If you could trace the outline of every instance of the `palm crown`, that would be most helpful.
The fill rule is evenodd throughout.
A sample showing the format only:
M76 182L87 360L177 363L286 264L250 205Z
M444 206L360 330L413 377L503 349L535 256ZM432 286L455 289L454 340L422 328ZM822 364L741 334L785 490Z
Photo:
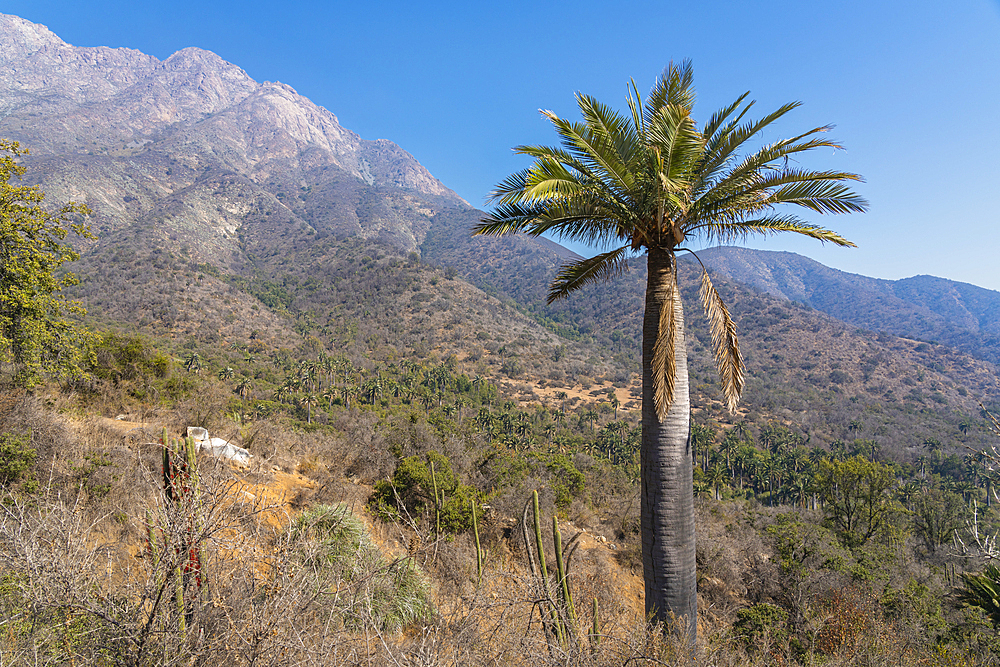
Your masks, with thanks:
M490 197L495 211L473 230L478 234L498 235L520 232L535 236L550 233L558 237L613 249L563 266L550 287L549 303L593 282L610 279L628 270L628 260L642 251L665 251L671 258L689 236L716 243L744 240L748 235L793 232L842 246L854 245L834 232L775 209L782 204L798 205L819 213L862 212L868 204L843 182L862 180L854 173L800 169L789 165L792 156L821 147L841 148L839 144L821 136L831 127L825 126L748 151L746 144L800 103L789 103L755 121L746 117L754 103L745 94L713 115L700 129L693 119L694 94L692 66L687 62L667 68L644 102L633 81L628 96L629 115L624 115L583 94L576 95L583 121L572 122L543 110L561 138L561 147L519 146L514 151L534 158L533 165L504 179ZM715 355L726 400L732 410L742 393L744 369L734 326L706 271L702 270L702 302L711 320ZM673 323L678 305L660 309L660 326L653 358L656 412L662 417L673 399ZM662 287L666 303L678 302L675 270Z

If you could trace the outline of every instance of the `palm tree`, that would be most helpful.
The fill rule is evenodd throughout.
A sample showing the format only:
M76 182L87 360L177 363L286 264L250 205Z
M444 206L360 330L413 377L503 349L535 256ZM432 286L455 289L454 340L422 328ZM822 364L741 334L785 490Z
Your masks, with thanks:
M621 403L612 387L608 392L609 401L614 411L613 421L617 421L617 413Z
M700 457L703 472L708 472L709 457L709 453L715 437L715 431L709 427L698 424L692 424L690 437L692 450L694 457L694 462L697 466Z
M199 374L203 366L201 355L196 352L192 352L184 359L184 366L187 371Z
M720 452L726 456L726 466L731 477L733 476L733 467L731 462L733 456L739 448L742 442L734 430L727 431L719 448Z
M833 232L774 209L781 204L799 205L817 213L861 212L868 205L843 182L861 180L856 174L799 168L791 158L816 148L840 148L820 135L830 128L822 126L750 151L748 144L799 103L786 104L757 121L746 117L752 105L745 93L699 128L691 115L695 101L692 66L687 62L667 67L644 102L633 82L628 95L629 114L621 114L588 96L576 95L583 120L575 123L545 111L561 140L561 147L522 146L514 150L535 159L533 165L501 181L490 198L495 210L474 229L474 234L545 234L610 249L591 258L572 260L560 269L547 296L551 302L591 283L610 279L628 271L629 260L645 250L647 273L642 351L643 387L641 465L641 523L646 610L655 621L686 617L688 639L695 640L697 612L691 454L688 441L690 410L683 309L677 282L677 256L689 239L723 242L789 231L844 246L853 244ZM702 301L710 319L715 356L727 405L734 410L744 386L744 370L734 324L706 272L701 272Z
M252 379L244 375L237 384L234 391L240 396L240 398L245 400L253 388L253 384Z
M311 424L311 411L312 407L318 404L318 400L315 394L306 391L300 399L300 404L306 407L307 411L307 424Z
M561 413L565 416L565 404L568 397L568 393L564 391L560 391L556 393L556 397L561 403Z
M721 486L723 486L727 478L726 472L721 463L722 462L718 462L706 471L705 481L710 484L714 491L713 496L715 500L721 500Z

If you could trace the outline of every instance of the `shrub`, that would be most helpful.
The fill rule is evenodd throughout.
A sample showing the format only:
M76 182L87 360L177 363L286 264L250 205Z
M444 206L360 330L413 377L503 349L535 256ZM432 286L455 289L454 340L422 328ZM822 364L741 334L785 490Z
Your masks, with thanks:
M782 643L787 636L787 630L785 626L788 616L787 611L775 605L767 603L759 603L737 611L737 620L733 626L734 632L749 646L759 643L762 638L767 637L774 643Z
M342 622L349 627L360 627L369 622L384 631L393 632L429 617L432 612L428 582L418 566L410 557L388 562L374 543L362 522L343 503L335 506L319 505L301 514L296 521L296 532L303 537L308 548L304 553L304 559L309 565L327 570L338 580L338 590L349 600L338 599Z
M403 459L398 466L391 480L382 480L376 483L369 504L371 511L384 520L399 521L404 513L414 516L421 516L434 506L435 485L444 498L440 505L441 531L455 533L470 530L472 526L471 501L479 495L473 487L461 484L452 469L450 460L439 452L431 451L425 456L414 456ZM434 474L432 479L430 463L434 463Z
M0 486L9 486L19 481L34 463L37 455L35 449L29 447L30 435L18 435L11 433L2 433L0 437Z

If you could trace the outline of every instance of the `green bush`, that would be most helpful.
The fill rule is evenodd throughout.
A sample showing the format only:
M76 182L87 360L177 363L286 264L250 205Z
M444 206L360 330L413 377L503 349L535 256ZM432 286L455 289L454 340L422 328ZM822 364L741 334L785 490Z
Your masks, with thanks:
M368 506L376 516L388 521L400 521L405 513L414 518L420 517L434 509L434 494L435 482L439 494L443 493L443 501L439 507L442 532L456 533L470 530L472 526L471 501L478 498L478 491L470 486L461 484L452 469L449 458L435 451L429 451L426 456L407 457L400 462L391 480L382 480L376 483ZM431 463L434 464L434 479L431 474Z
M165 378L168 374L172 363L169 357L158 351L146 340L141 336L117 334L111 331L102 335L94 346L94 353L91 371L99 378L116 382L124 380L135 380L142 377Z
M36 458L36 450L29 447L30 435L17 435L8 432L0 435L0 486L6 487L19 481L31 468Z
M555 495L555 504L562 509L568 507L574 497L581 495L585 489L586 481L585 475L575 467L568 457L562 454L539 454L530 455L536 460L542 464L550 477L548 481Z
M760 603L737 611L737 620L733 626L734 633L749 647L759 646L762 639L767 638L771 644L782 644L787 639L788 633L786 625L788 614L785 610L775 605L767 603Z

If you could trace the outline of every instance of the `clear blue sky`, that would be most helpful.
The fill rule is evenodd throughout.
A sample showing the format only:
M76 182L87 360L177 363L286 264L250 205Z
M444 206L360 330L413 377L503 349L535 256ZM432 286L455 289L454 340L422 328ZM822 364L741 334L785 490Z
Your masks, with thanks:
M807 2L788 0L677 2L507 2L348 2L232 0L0 0L0 10L45 25L71 45L130 47L163 59L184 46L203 47L242 67L253 79L284 82L337 115L342 125L368 139L387 138L401 145L466 200L480 208L495 183L526 164L509 150L519 143L555 143L554 133L537 112L540 107L573 117L575 91L587 92L620 109L630 77L645 91L669 60L693 59L702 118L748 89L763 111L795 99L804 103L779 129L783 135L830 122L848 151L815 156L811 165L860 172L868 181L858 189L872 202L869 214L822 219L860 246L852 250L824 247L807 240L772 240L754 247L796 251L843 270L891 279L927 273L1000 290L1000 0Z

